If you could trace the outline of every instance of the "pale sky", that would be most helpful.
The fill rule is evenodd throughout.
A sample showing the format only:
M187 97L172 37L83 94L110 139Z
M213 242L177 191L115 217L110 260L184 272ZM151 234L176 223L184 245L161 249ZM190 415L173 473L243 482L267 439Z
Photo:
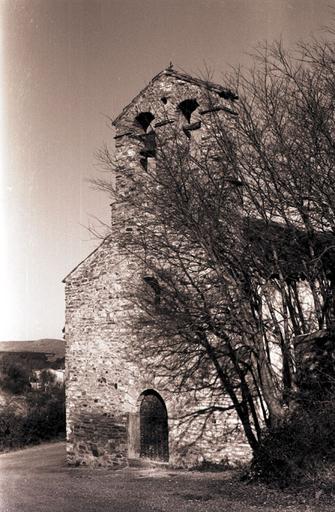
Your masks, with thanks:
M94 216L108 223L109 213L109 198L91 189L87 179L99 176L94 154L105 141L112 146L114 133L107 126L106 116L115 117L152 77L173 62L175 68L197 76L204 71L205 65L214 71L214 80L220 83L230 66L249 65L249 54L258 41L281 39L289 48L299 39L322 35L321 29L333 19L334 0L0 0L1 45L0 66L0 165L1 305L0 340L19 340L61 336L64 323L64 276L97 245L86 229Z

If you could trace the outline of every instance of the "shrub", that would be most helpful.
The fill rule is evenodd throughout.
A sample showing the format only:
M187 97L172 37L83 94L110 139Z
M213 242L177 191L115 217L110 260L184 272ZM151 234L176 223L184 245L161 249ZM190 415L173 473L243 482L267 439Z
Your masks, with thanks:
M30 375L28 369L17 363L12 362L8 366L4 368L4 373L0 382L0 385L3 390L11 393L17 395L21 394L31 388L29 379Z
M14 403L9 407L0 412L0 450L2 450L38 443L44 440L50 440L54 438L65 434L65 399L64 386L56 386L50 387L45 391L40 390L28 392L25 397L27 408L26 414L19 413Z
M24 421L24 428L26 436L26 442L28 443L51 439L65 433L65 410L64 387L55 386L44 391L31 392L27 398L29 406L27 415Z
M330 401L325 403L315 402L313 407L306 408L299 406L278 428L270 430L264 437L260 448L254 456L249 477L270 483L274 483L282 487L298 482L307 476L317 473L319 467L325 463L335 462L335 439L333 432L335 421L335 403Z
M24 438L23 417L16 414L13 408L9 408L0 412L0 450L2 451L10 448L22 446L24 445Z
M56 379L55 375L51 373L49 369L43 369L40 374L39 378L40 384L42 389L45 390L56 385Z
M251 467L246 476L250 479L259 479L268 483L276 483L283 487L306 478L313 480L319 476L321 468L326 468L325 473L335 461L335 437L333 433L335 422L335 356L334 347L335 335L334 331L328 331L322 336L316 336L305 350L304 357L298 370L297 377L298 390L292 401L293 407L279 427L271 429L264 433L260 447L254 455Z

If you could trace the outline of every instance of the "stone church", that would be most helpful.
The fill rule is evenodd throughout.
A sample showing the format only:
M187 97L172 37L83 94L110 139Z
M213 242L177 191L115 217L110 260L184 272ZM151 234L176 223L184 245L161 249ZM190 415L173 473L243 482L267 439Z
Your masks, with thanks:
M186 412L197 407L188 397L174 394L145 369L143 362L130 356L131 343L136 334L131 329L132 306L128 299L126 290L136 271L136 264L124 255L118 244L118 232L127 229L131 213L120 204L113 204L111 220L111 235L64 279L66 300L66 321L65 325L67 386L66 391L67 426L67 455L69 464L95 466L125 466L134 459L144 458L179 465L198 465L204 462L221 463L225 461L236 462L248 458L249 450L233 411L214 413L206 423L202 417L195 417L191 423L183 421ZM234 107L235 95L221 86L175 71L172 66L158 74L123 110L113 123L115 130L115 156L124 167L132 170L149 165L154 155L153 133L157 133L170 123L175 123L189 139L194 138L212 111L221 112L229 124L236 114ZM115 186L126 186L121 174ZM138 137L142 137L143 145L139 152ZM208 405L204 395L203 404Z

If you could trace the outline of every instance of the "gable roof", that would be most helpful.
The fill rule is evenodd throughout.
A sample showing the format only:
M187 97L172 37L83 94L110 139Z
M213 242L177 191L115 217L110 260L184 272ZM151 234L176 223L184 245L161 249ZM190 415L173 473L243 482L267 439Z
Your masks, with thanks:
M233 101L239 98L232 91L218 84L202 79L193 77L185 73L182 73L173 69L171 65L166 69L165 69L159 73L138 93L128 105L124 107L120 114L113 120L112 125L115 126L122 117L127 114L130 109L137 101L141 96L154 82L158 80L163 76L170 76L182 81L190 83L206 89L216 93L222 96L223 98L232 100Z

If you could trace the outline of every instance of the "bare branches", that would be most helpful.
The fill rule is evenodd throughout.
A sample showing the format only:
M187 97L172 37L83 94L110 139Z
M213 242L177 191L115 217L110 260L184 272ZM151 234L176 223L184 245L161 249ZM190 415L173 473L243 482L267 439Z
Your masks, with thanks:
M253 70L244 74L239 70L231 77L230 86L239 90L238 118L222 108L209 108L203 112L201 138L187 137L176 123L165 123L162 131L155 133L155 158L148 158L145 166L123 159L114 161L106 146L97 155L103 169L112 171L112 180L95 180L96 187L108 191L113 200L113 234L122 251L137 262L139 271L159 287L159 300L153 296L153 290L140 279L129 284L129 296L134 305L134 350L145 355L149 369L176 390L194 393L206 390L215 403L193 414L210 414L223 409L218 405L220 397L228 396L241 421L250 445L256 450L262 437L262 425L270 426L279 423L295 400L297 363L295 337L317 328L329 327L334 320L335 170L335 101L333 44L322 45L300 46L299 53L292 57L280 44L258 50ZM139 142L133 138L131 151L139 157ZM215 106L209 91L206 104Z

